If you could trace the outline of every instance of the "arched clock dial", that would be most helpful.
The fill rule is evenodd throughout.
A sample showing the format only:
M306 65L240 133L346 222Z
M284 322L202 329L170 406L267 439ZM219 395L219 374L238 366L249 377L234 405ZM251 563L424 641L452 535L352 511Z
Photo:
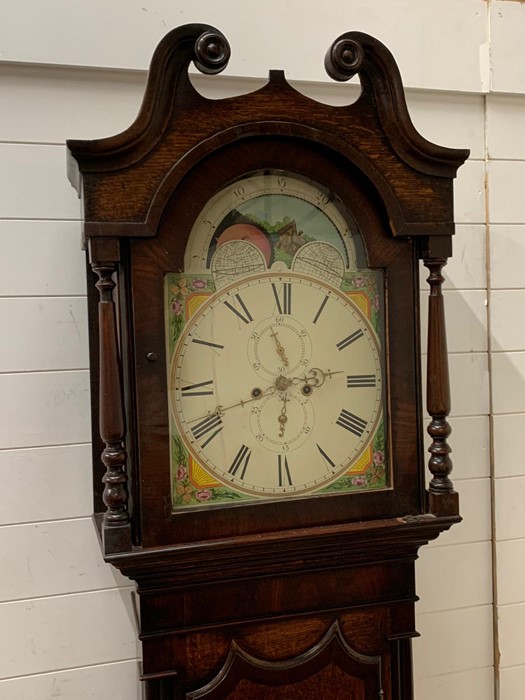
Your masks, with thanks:
M323 282L295 272L269 273L250 276L211 295L186 324L175 349L170 369L169 388L171 413L182 442L194 459L221 483L253 496L272 497L310 492L328 485L351 468L373 441L382 413L382 381L381 358L377 336L367 317L348 296Z
M291 267L292 258L304 244L314 243L313 247L305 248L297 258L296 265L304 269L317 263L320 272L324 268L327 281L334 283L340 278L343 270L356 270L358 266L355 236L356 226L333 193L318 184L285 171L267 171L248 175L224 187L215 194L203 208L193 226L185 254L185 271L190 273L209 270L213 253L232 241L245 241L258 248L269 269L277 262L286 261L286 266ZM243 274L249 274L250 260Z
M272 170L250 173L224 186L204 204L193 224L186 247L184 272L166 274L166 293L171 466L174 508L209 503L227 503L232 499L289 497L309 493L342 493L384 488L389 485L384 427L383 354L384 313L382 272L365 267L364 247L354 219L334 192L314 181L287 171Z

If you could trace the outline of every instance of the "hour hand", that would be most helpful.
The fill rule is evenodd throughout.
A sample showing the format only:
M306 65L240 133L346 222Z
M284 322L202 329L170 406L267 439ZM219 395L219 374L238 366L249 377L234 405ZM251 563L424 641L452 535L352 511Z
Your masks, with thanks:
M277 336L278 336L277 332L272 330L271 335L274 339L276 344L276 349L284 365L288 367L289 363L285 350L283 346L280 342Z
M294 385L303 384L310 387L319 387L323 385L328 377L329 379L334 375L342 373L344 371L332 371L330 370L324 371L318 368L313 368L303 375L304 376L294 378L290 381Z

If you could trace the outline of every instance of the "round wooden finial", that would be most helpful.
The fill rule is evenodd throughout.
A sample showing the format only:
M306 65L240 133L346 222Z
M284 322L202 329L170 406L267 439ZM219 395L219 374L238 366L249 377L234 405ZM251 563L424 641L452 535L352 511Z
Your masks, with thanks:
M221 72L227 66L231 53L229 43L223 35L216 31L207 31L200 35L195 43L194 51L195 55L194 59L194 63L198 70L205 74L216 74Z
M364 51L362 45L353 39L340 38L332 44L325 57L325 68L329 76L335 80L340 81L346 81L353 77L360 69L363 63L364 57Z

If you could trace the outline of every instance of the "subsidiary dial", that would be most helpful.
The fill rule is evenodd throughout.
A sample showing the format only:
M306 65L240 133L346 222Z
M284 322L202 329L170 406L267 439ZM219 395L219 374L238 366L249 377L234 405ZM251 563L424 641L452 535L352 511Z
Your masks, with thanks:
M299 391L293 390L282 392L276 392L250 408L250 428L255 439L260 446L270 451L280 453L294 450L300 447L305 443L312 431L314 424L314 412L311 401Z
M303 372L310 363L312 355L312 344L310 336L301 322L289 316L278 316L268 318L258 324L250 336L248 343L248 356L251 366L258 375L267 380L271 381L280 376L288 376Z

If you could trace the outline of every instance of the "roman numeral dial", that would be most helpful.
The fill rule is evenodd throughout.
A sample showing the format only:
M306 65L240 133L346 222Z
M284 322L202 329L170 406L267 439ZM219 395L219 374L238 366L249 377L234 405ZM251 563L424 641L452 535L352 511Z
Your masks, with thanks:
M239 293L234 295L235 301L233 302L226 300L224 301L224 305L244 323L247 324L254 320Z
M200 442L201 449L203 449L221 432L224 426L219 415L212 415L207 417L192 427L191 431L195 439Z
M369 375L347 375L347 388L372 388L376 386L377 379L375 375L371 374Z
M336 422L339 426L349 431L360 438L367 427L367 421L352 413L344 409L340 413L340 414Z
M200 382L181 387L181 392L184 397L193 397L213 395L213 380L206 381Z
M292 284L289 282L285 282L278 286L275 282L271 284L277 308L278 314L282 315L284 314L292 314Z
M195 484L217 482L223 490L246 497L273 498L319 492L371 462L382 420L383 406L381 354L376 333L365 312L352 297L317 279L280 267L278 272L255 273L208 296L186 323L173 356L170 369L171 415L179 441L203 474L193 477Z
M338 350L341 351L345 349L352 344L362 338L364 334L362 329L358 329L345 338L344 338L336 344Z
M337 466L318 443L317 445L318 451L325 461L330 467L334 468Z
M196 338L192 338L192 342L196 344L220 350L224 349L224 345L201 339Z
M292 480L287 457L288 456L279 454L278 457L278 485L282 487L286 485L291 487L292 483Z
M313 319L313 324L317 324L318 321L329 299L329 295L326 295L322 301Z
M245 445L242 445L235 457L228 471L228 473L234 476L238 475L240 479L244 479L245 475L251 455L252 451L250 448Z

